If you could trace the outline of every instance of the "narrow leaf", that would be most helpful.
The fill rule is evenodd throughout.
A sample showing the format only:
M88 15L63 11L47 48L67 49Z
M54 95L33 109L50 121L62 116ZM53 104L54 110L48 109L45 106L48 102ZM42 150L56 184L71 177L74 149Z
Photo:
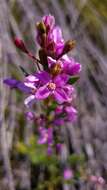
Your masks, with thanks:
M70 78L68 82L70 84L75 84L73 83L77 82L77 79L78 81L80 77L78 76L74 76Z

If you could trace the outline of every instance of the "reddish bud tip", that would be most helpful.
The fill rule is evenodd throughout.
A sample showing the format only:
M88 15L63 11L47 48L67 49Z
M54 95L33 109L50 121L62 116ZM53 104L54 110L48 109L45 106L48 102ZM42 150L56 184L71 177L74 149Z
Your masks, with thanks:
M24 43L21 39L17 38L15 38L14 41L15 44L17 48L18 48L23 51L23 52L28 54L28 51Z

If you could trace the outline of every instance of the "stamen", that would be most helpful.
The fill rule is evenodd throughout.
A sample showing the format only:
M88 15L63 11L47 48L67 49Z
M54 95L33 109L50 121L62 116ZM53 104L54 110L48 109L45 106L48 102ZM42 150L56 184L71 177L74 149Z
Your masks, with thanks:
M56 84L52 82L51 81L48 85L48 88L51 90L55 90L56 88Z

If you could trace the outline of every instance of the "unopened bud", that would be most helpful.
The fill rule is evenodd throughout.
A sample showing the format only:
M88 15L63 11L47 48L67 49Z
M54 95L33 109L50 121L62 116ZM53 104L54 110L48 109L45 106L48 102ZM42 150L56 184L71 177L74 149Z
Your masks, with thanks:
M76 42L73 40L69 40L65 43L63 51L63 54L65 54L72 50L75 46Z
M23 52L28 54L28 51L24 43L21 39L17 38L15 38L14 41L15 44L17 48L18 48L23 51Z
M60 62L58 62L51 68L51 72L54 76L60 74L62 70L62 66Z
M46 33L46 28L44 23L43 22L39 22L38 24L37 22L37 27L38 31L42 34Z

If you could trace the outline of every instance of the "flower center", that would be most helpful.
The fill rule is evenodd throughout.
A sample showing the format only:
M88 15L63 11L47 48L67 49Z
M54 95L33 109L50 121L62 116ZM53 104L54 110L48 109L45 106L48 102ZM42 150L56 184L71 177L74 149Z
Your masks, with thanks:
M55 90L56 88L56 84L52 82L51 81L48 85L48 88L51 90Z

